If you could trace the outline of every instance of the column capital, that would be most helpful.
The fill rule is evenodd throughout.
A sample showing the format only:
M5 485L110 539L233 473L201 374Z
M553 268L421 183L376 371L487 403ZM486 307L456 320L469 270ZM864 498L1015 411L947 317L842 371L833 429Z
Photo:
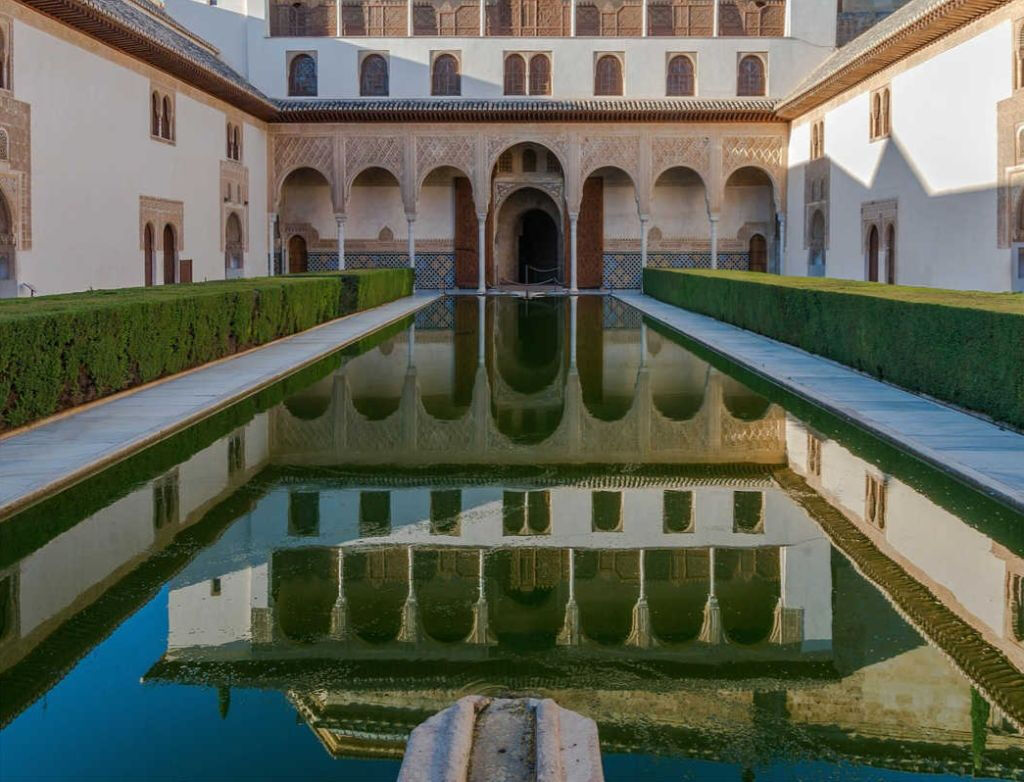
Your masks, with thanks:
M478 222L485 223L487 218L487 212L482 212L484 213L477 212L476 215Z
M650 221L650 215L644 214L640 214L639 219L641 223L646 223Z
M569 217L572 222L576 222L578 220L579 216L579 212L577 211L569 211L568 214Z
M417 216L415 212L409 213L411 212L406 212L405 214L407 222L412 223L416 221Z
M336 213L334 215L336 223L341 224L345 223L347 219L347 215L344 213Z

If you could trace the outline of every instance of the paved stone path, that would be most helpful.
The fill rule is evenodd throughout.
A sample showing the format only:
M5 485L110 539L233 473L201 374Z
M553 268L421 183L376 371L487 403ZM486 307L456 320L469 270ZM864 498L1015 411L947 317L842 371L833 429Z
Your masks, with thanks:
M322 325L256 349L117 396L0 439L0 517L51 492L75 482L128 455L227 406L362 337L412 313L439 297L433 293L420 293Z
M977 417L891 386L837 363L703 315L697 314L635 292L620 292L616 297L738 364L852 422L871 433L1024 512L1024 436Z

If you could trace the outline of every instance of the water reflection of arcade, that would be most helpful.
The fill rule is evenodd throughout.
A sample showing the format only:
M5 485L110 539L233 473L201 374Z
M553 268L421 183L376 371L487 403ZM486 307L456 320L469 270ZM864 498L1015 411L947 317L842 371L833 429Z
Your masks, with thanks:
M681 462L785 462L783 412L666 338L648 329L633 312L604 297L528 300L461 297L434 305L436 309L450 308L446 317L426 316L420 320L441 328L418 326L353 361L301 394L291 398L274 416L272 450L275 460L291 463L367 464L384 460L406 464L487 463L499 456L503 463L574 463L582 460L626 463Z

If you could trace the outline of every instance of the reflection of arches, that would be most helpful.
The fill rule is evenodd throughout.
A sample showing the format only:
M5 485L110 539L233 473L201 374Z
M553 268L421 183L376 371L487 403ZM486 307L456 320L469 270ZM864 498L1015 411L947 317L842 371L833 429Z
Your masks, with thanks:
M730 377L724 376L722 381L723 403L732 417L743 421L751 422L762 419L769 410L771 402Z
M435 640L447 643L457 643L468 637L473 628L474 621L473 606L478 596L478 572L479 554L475 551L449 549L417 549L414 553L414 579L419 611L419 616L424 632Z
M660 356L660 360L652 361L651 370L651 389L653 405L661 415L673 421L682 422L695 418L703 408L710 371L710 366L674 342L664 339L655 332L648 330L648 345L652 358ZM659 356L663 350L665 355Z
M655 636L660 642L678 643L695 640L700 633L703 622L705 605L709 591L710 563L708 551L703 549L648 550L645 561L646 593L650 609L652 629Z
M299 273L304 273L308 271L308 257L307 244L305 238L299 235L293 235L288 242L288 273L292 274Z
M588 412L596 419L610 422L622 419L633 406L636 378L632 367L628 368L628 379L617 371L610 378L606 388L605 366L614 367L620 365L616 352L630 345L630 354L639 346L639 332L622 332L622 336L605 332L603 323L605 300L601 297L581 297L577 303L577 360L582 400ZM629 334L631 344L622 342L622 337ZM635 368L639 371L639 360ZM606 357L606 351L612 354Z
M290 396L284 400L284 405L291 415L301 420L316 420L326 413L331 404L333 383L333 378L329 376L306 388Z
M781 594L779 549L775 548L760 549L717 549L715 557L715 585L721 611L723 632L730 641L739 644L750 645L769 640L774 623L776 608Z
M170 223L164 226L163 235L163 280L164 284L171 284L176 282L177 251L176 248L176 236L174 228Z
M878 282L880 238L877 226L873 225L869 229L868 242L867 277L868 281Z
M587 638L602 644L615 645L622 644L630 634L632 623L632 610L639 596L639 551L598 551L588 550L576 552L575 569L576 581L575 590L580 612L581 627Z
M344 563L344 591L348 608L348 622L353 632L361 639L373 643L384 643L394 640L398 636L402 623L402 610L409 591L408 578L408 556L405 548L390 547L364 551L346 552Z
M146 286L150 286L154 285L155 272L156 268L155 235L152 223L147 222L144 228L144 277ZM0 201L2 201L2 195L0 195ZM0 274L0 280L4 275Z
M289 640L305 643L311 643L328 636L331 629L332 610L338 594L337 567L337 557L341 553L325 548L308 548L273 552L271 565L274 614L282 635Z
M488 558L486 569L490 627L501 644L521 648L549 648L553 646L563 623L566 599L565 588L562 577L565 556L560 549L517 548L494 551Z
M767 242L764 236L758 233L751 236L748 247L749 257L749 270L756 272L766 272L768 259L767 254Z

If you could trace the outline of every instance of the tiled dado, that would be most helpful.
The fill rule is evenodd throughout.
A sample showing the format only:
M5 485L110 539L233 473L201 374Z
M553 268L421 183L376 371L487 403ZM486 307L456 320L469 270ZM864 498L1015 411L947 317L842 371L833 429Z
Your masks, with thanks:
M639 289L642 265L640 252L604 253L604 265L603 286L608 289ZM697 268L711 269L711 252L648 252L648 265L652 268ZM749 254L742 252L719 252L718 257L718 265L720 269L745 271L749 269Z

